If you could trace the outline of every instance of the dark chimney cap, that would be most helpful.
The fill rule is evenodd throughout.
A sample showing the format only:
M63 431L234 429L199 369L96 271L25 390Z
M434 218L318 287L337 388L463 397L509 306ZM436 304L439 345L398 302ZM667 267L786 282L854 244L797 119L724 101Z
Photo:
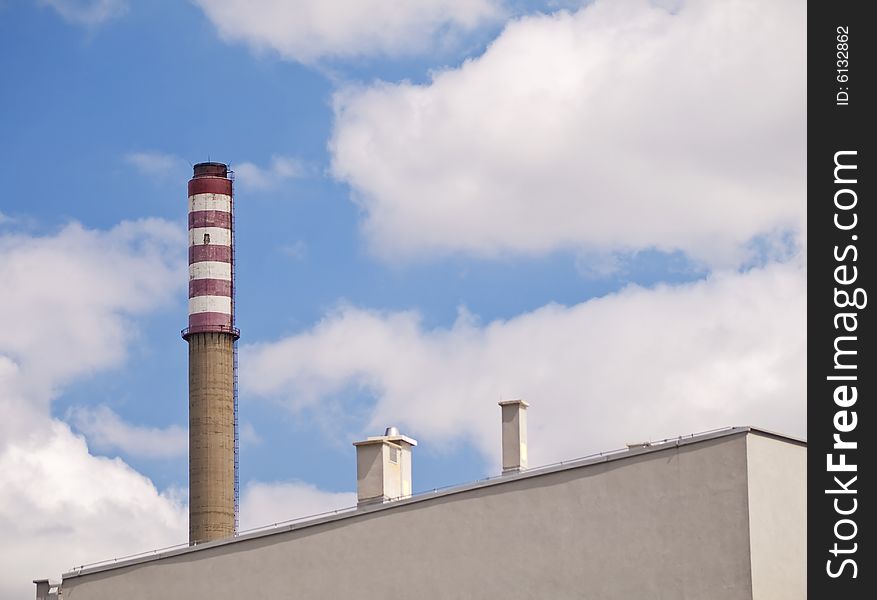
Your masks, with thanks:
M226 164L217 162L203 162L194 165L194 178L203 177L227 177L228 173L228 167Z

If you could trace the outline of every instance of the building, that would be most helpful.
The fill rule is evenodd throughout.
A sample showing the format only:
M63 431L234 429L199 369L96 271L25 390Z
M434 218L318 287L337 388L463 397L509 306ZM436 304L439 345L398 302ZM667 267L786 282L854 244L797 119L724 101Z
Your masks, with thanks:
M64 574L61 589L65 600L184 598L405 598L604 599L652 598L714 600L799 600L806 597L806 444L802 441L751 427L737 427L647 444L536 469L526 470L525 404L503 408L504 475L462 486L413 496L404 494L405 466L415 442L394 430L357 444L359 503L357 508L220 540L119 561L78 568Z

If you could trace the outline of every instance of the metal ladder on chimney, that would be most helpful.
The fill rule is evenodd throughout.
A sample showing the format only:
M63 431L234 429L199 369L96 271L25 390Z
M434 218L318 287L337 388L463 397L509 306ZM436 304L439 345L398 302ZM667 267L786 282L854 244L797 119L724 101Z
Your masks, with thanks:
M233 418L234 440L234 532L236 536L239 529L240 495L239 461L240 447L239 422L239 393L238 370L238 340L233 341ZM236 328L236 265L235 258L237 242L235 224L234 188L234 171L228 170L228 176L232 183L231 225L232 237L231 273L232 285L232 328Z

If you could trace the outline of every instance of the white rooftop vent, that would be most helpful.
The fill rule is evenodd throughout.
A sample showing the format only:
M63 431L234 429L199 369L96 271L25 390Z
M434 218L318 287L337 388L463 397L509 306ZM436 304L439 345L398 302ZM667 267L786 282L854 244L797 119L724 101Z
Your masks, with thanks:
M502 460L503 474L519 472L526 469L528 464L527 431L527 409L529 405L526 401L519 399L514 400L502 401L498 403L502 411Z
M412 495L412 448L417 445L417 441L400 433L397 427L387 427L384 436L368 437L365 441L353 442L357 452L357 486L358 506L407 498Z

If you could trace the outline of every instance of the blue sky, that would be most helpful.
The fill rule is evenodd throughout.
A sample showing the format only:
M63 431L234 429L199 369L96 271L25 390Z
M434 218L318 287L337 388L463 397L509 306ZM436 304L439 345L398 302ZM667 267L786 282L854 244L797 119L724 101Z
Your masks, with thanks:
M150 501L163 511L155 538L106 541L97 531L79 553L63 544L53 560L63 565L185 540L186 455L174 450L186 428L185 271L186 182L196 161L228 161L237 173L237 322L242 331L241 476L247 524L260 524L349 501L355 486L353 441L393 423L422 442L416 451L415 492L496 474L500 398L524 396L531 402L533 457L543 463L692 430L751 423L803 434L803 26L795 3L778 2L744 40L734 39L750 16L723 2L624 2L581 9L574 3L523 4L486 0L434 1L435 10L399 14L393 27L362 21L336 29L332 16L311 23L288 6L264 0L267 23L236 1L81 2L0 1L0 160L5 188L0 206L0 254L9 266L4 317L34 333L33 343L0 336L0 356L8 364L7 409L31 424L43 413L83 461L155 488ZM54 271L39 265L46 256L67 256L85 276L65 283L83 287L83 299L69 319L63 293L48 292L58 323L49 327L26 291ZM792 66L778 80L750 72L760 46L774 44ZM62 367L44 357L54 331L71 332ZM75 509L47 509L45 521L90 514L99 497ZM743 41L754 47L730 60L715 58ZM680 48L698 49L688 66L673 61ZM769 168L751 156L757 148L778 158ZM761 84L770 90L756 103L744 91ZM158 448L124 439L151 432ZM672 92L689 68L698 79ZM122 300L101 304L102 286ZM108 356L88 358L89 348L108 347ZM45 459L47 477L65 467ZM618 40L627 54L604 51Z

